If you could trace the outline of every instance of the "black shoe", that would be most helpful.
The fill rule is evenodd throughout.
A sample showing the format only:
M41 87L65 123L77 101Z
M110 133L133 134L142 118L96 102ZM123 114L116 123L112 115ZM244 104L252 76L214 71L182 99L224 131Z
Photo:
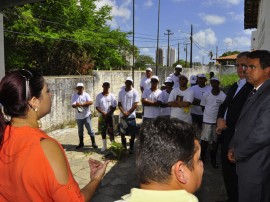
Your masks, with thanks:
M129 149L129 154L133 154L134 153L133 149Z
M94 142L92 145L93 148L97 149L98 147Z
M79 145L75 147L75 149L79 149L84 147L84 143L80 143Z

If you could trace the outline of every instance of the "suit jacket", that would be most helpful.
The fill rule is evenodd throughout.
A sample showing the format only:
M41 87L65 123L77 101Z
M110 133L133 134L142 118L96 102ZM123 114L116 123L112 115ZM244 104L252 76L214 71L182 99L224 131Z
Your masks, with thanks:
M229 148L234 148L235 152L236 165L236 169L238 177L254 183L262 183L270 180L270 79L266 80L255 94L250 98L248 98L242 110L237 122L235 129L235 133Z
M234 134L235 126L238 118L240 114L246 100L250 92L252 91L253 87L250 83L246 83L234 97L234 95L238 87L238 83L234 83L229 90L227 94L226 98L222 104L220 105L218 113L217 118L224 118L224 116L227 109L226 122L228 128L223 131L222 134L223 143L225 146L225 148L227 148Z

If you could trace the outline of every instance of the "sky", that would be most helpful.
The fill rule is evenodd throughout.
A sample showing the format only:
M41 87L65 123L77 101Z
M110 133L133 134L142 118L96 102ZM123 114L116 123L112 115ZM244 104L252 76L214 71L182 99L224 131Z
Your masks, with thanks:
M176 60L178 56L177 57L178 42L180 46L180 59L185 60L186 54L184 51L185 44L190 43L189 39L191 30L191 23L193 27L193 62L200 62L206 64L211 61L208 53L212 50L215 59L216 51L218 56L222 55L225 51L245 51L250 50L251 38L251 30L244 30L244 0L160 0L160 12L159 35L159 47L165 49L165 57L168 44L168 33L166 30L171 30L170 41L170 47L176 49ZM155 53L157 45L158 15L158 0L135 0L135 44L140 50L140 54L149 55L153 57L155 62ZM133 28L133 0L101 0L96 3L98 8L106 4L112 6L112 12L113 20L108 23L112 29L118 28L122 31L127 32L132 32ZM188 44L188 62L189 60L189 50L190 48ZM132 44L132 34L129 38ZM166 64L166 57L163 62Z

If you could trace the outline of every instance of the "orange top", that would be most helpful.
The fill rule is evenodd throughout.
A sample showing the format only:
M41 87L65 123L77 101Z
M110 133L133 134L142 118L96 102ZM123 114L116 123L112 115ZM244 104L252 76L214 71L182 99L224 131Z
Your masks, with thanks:
M5 130L3 145L0 151L0 201L33 201L38 202L44 201L48 202L53 201L64 201L66 202L85 201L84 196L80 193L80 189L73 177L66 157L69 173L69 179L66 185L59 184L41 146L40 141L42 138L50 139L58 143L65 155L65 153L61 145L55 140L51 138L45 133L39 129L28 127L29 126L21 127L7 126Z

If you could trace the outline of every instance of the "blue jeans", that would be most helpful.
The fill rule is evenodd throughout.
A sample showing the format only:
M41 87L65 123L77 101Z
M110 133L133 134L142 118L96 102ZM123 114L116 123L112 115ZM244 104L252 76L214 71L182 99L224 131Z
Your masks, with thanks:
M84 124L86 128L88 133L91 137L94 137L95 135L94 131L93 131L91 119L91 114L90 116L83 119L76 119L77 124L78 128L78 131L79 137L83 137L84 128Z

